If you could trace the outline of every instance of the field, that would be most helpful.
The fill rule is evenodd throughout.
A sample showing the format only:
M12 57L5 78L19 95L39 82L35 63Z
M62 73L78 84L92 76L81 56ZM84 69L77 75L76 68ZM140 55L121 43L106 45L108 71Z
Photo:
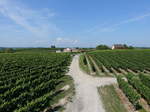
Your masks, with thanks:
M114 86L113 85L109 85L109 86L100 87L99 89L100 95L102 99L106 112L127 112L127 111L121 101L115 90Z
M58 111L64 108L58 104L61 99L68 98L67 96L70 95L70 98L73 94L73 81L71 77L65 74L69 71L68 66L70 65L72 58L71 54L67 53L53 53L47 49L19 49L12 53L0 53L0 112L41 112ZM80 89L76 94L83 95L81 99L85 98L87 103L91 99L98 106L97 99L99 99L97 95L93 99L87 98L89 92L91 88L97 93L95 86L97 85L99 94L100 94L103 105L104 106L100 105L100 108L105 108L106 112L127 112L128 108L122 103L127 103L123 99L119 94L118 89L132 106L134 110L138 110L140 112L149 112L150 102L150 50L115 50L113 51L109 50L95 51L88 52L84 54L75 56L69 74L74 78L74 81L80 81L81 85L80 86L87 84L85 87L89 86L89 89L85 88ZM91 101L91 106L84 104L84 108L94 108L95 107ZM69 89L61 89L63 88L69 85ZM79 93L88 93L85 95ZM89 77L87 74L93 75ZM81 67L82 71L79 71ZM101 77L95 77L97 76L103 76ZM82 81L80 76L82 76ZM77 104L79 107L81 106Z
M71 56L68 54L64 54L48 53L50 52L44 53L26 53L20 52L22 53L1 53L0 56L0 112L38 112L43 111L47 108L50 107L60 99L60 98L65 96L66 92L67 91L60 91L60 89L71 82L73 80L68 76L64 74L68 71L68 67L69 65L71 60Z
M149 87L150 81L150 75L148 74L140 74L136 75L131 73L129 73L124 76L117 76L117 78L120 89L122 89L122 90L129 100L134 106L136 110L138 110L144 108L145 110L149 110L150 100L150 85Z
M81 55L80 58L79 63L81 70L82 68L84 72L85 71L87 73L89 73L88 65L86 59L84 55Z
M113 68L119 72L120 72L119 68L123 69L127 71L129 69L134 71L135 72L141 71L141 72L145 71L143 70L150 71L150 50L117 50L111 51L107 50L109 51L96 51L88 53L88 55L89 55L96 61L100 68L103 65L109 70L111 71L111 68Z
M87 53L87 56L90 57L89 60L92 58L99 68L100 71L101 69L101 73L109 74L113 74L117 79L119 88L120 88L128 99L133 105L135 110L143 111L148 110L150 109L150 84L150 50L115 50L113 51L108 50L104 51L96 51ZM108 103L107 100L107 98L111 96L104 97L106 96L104 95L103 94L105 104ZM105 88L101 88L102 90L106 90ZM100 91L101 95L103 92ZM106 109L107 110L108 106Z

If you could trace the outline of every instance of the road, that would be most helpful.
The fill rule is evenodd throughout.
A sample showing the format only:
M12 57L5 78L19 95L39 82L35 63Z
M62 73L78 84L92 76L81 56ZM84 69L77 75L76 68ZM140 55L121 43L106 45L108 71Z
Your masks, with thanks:
M70 67L70 70L68 74L69 75L73 77L75 85L75 97L73 98L73 102L68 103L68 106L67 104L65 112L105 112L105 111L103 107L101 99L99 94L98 91L97 87L104 86L104 85L108 85L112 84L117 83L116 79L114 78L101 78L93 77L87 74L82 71L81 70L79 66L79 55L76 55L73 59L72 63Z

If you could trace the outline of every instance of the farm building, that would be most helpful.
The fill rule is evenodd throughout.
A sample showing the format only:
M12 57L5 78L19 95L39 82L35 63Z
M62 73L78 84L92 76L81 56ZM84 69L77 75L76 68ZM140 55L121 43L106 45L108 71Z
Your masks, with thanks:
M64 52L72 52L72 49L71 48L67 48L62 51Z
M126 48L125 45L120 44L116 44L112 46L112 50L117 49L125 49Z
M80 52L80 50L78 49L73 48L72 51L73 52Z
M80 50L75 48L67 48L62 51L64 52L80 52Z
M59 50L56 50L56 53L61 53L63 51Z

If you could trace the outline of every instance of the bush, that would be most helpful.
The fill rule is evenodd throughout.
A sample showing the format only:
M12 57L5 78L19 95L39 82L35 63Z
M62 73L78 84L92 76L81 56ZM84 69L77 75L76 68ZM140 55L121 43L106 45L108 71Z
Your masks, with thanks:
M140 95L135 91L133 87L128 84L128 82L127 82L120 76L118 76L117 79L119 86L123 91L128 98L129 100L135 107L137 110L139 107L139 103Z
M100 45L95 48L98 50L106 50L111 49L106 45Z
M87 65L87 61L85 56L83 56L83 61L84 65Z
M150 75L142 74L139 75L141 81L142 81L143 84L150 88Z
M5 54L0 54L0 64L1 68L0 73L0 112L13 112L16 110L25 110L24 112L39 112L43 110L43 108L45 108L51 106L51 104L46 105L49 101L54 102L47 98L49 98L50 93L54 93L57 91L54 91L63 85L61 84L65 84L68 79L66 81L65 77L66 78L65 74L66 72L69 68L68 66L71 60L71 58L70 54L66 54L46 53L17 53L11 54L3 53ZM45 99L45 94L48 95ZM36 111L36 109L40 110ZM44 103L47 102L46 104ZM24 111L19 111L22 112Z
M139 78L140 77L137 77L131 74L128 74L127 77L130 84L133 85L134 88L138 90L136 91L140 91L139 92L147 101L149 105L150 103L150 88L149 88L143 84Z
M13 53L15 51L11 48L5 48L4 51L6 53Z

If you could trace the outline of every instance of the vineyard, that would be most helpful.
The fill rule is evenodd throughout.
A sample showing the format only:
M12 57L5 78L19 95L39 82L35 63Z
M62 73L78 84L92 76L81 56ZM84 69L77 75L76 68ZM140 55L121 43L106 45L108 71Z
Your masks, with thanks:
M150 63L150 50L116 50L112 51L108 50L109 51L96 51L87 53L87 55L89 58L89 60L93 59L96 63L101 71L101 73L106 72L107 69L107 73L114 74L114 76L116 76L118 83L119 87L123 92L128 99L133 105L135 109L135 110L146 109L141 111L147 112L144 110L146 110L149 112L150 106Z
M70 77L65 75L65 74L68 70L68 65L70 64L71 58L69 54L44 53L40 54L41 53L17 53L3 54L4 53L0 54L0 112L37 112L44 111L44 109L51 106L57 98L57 96L60 97L61 91L57 91L60 89L66 84L68 80L72 80L71 79Z
M137 72L142 71L140 72L146 71L150 71L150 50L122 50L116 51L116 50L114 51L99 51L89 52L88 55L92 57L97 63L99 67L103 66L103 65L109 70L111 71L109 72L112 72L111 69L112 68L118 71L119 72L120 72L120 68L125 70L128 71L129 69L135 72Z
M150 85L150 75L145 74L141 74L135 75L131 73L129 73L124 76L126 77L121 76L117 76L117 78L119 86L127 97L132 104L134 105L135 109L137 109L137 110L142 108L146 108L145 107L145 104L143 104L142 100L143 98L146 103L147 103L146 105L150 105L150 88L148 84L149 83ZM146 109L146 110L150 110L148 109L150 108Z

